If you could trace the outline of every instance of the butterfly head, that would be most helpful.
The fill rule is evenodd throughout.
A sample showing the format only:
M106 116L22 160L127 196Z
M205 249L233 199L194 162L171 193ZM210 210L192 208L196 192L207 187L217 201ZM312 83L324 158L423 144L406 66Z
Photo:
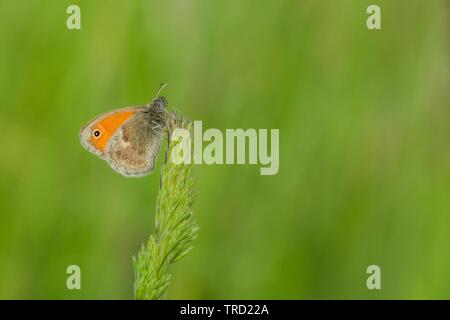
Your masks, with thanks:
M150 124L150 128L157 134L161 134L162 130L166 127L167 119L168 119L167 102L166 98L162 96L159 96L152 101L148 106L146 110L146 116L147 120Z
M167 107L167 100L164 96L160 96L156 98L155 98L150 105L151 106L155 107L153 108L158 108L163 109Z

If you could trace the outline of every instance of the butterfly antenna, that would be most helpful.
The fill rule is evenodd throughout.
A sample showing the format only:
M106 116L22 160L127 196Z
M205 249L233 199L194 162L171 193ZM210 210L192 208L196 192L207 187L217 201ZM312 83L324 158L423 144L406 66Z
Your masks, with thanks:
M154 100L160 97L160 95L162 91L167 85L167 83L163 83L165 82L161 83L161 84L158 90L154 99Z

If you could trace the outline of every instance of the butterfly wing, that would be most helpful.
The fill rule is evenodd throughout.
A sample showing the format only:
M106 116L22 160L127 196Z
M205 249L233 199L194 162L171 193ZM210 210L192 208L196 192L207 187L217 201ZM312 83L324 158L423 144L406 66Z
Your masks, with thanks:
M111 138L106 148L106 160L113 169L119 173L126 176L137 177L145 175L151 172L154 168L155 160L160 148L162 134L159 130L155 130L150 122L148 113L138 111L128 120L121 126Z
M130 107L119 109L105 113L95 118L80 130L80 141L84 148L100 157L102 159L106 159L106 150L109 142L112 137L122 125L137 113L146 109L146 107L140 106ZM99 136L94 136L94 133L99 133Z

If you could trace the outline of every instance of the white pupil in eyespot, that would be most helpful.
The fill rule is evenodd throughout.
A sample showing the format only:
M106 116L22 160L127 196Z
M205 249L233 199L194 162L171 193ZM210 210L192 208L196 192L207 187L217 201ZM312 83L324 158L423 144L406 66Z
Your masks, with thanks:
M99 134L101 134L99 130L94 130L93 132L93 136L97 138L101 135Z

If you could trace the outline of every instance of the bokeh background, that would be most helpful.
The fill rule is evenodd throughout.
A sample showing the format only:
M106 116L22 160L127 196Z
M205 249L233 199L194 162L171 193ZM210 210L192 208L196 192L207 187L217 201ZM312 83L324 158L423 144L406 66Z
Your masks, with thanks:
M0 162L0 299L128 299L133 297L132 257L154 229L154 210L159 180L159 169L144 179L125 179L111 170L106 164L80 147L78 129L94 116L117 107L145 103L151 99L162 81L170 83L164 92L171 105L195 120L202 120L204 128L280 128L280 172L274 176L259 176L259 165L195 166L196 194L195 213L200 229L193 251L170 269L173 275L167 298L212 299L450 298L450 113L449 2L445 0L357 0L210 1L206 0L54 1L30 0L26 1L0 0L0 128L2 135ZM382 31L369 31L366 27L367 5L378 4L382 10ZM72 263L81 266L82 290L66 290L66 267ZM373 263L382 267L382 290L368 291L366 268ZM66 7L71 4L81 5L82 30L66 29Z

